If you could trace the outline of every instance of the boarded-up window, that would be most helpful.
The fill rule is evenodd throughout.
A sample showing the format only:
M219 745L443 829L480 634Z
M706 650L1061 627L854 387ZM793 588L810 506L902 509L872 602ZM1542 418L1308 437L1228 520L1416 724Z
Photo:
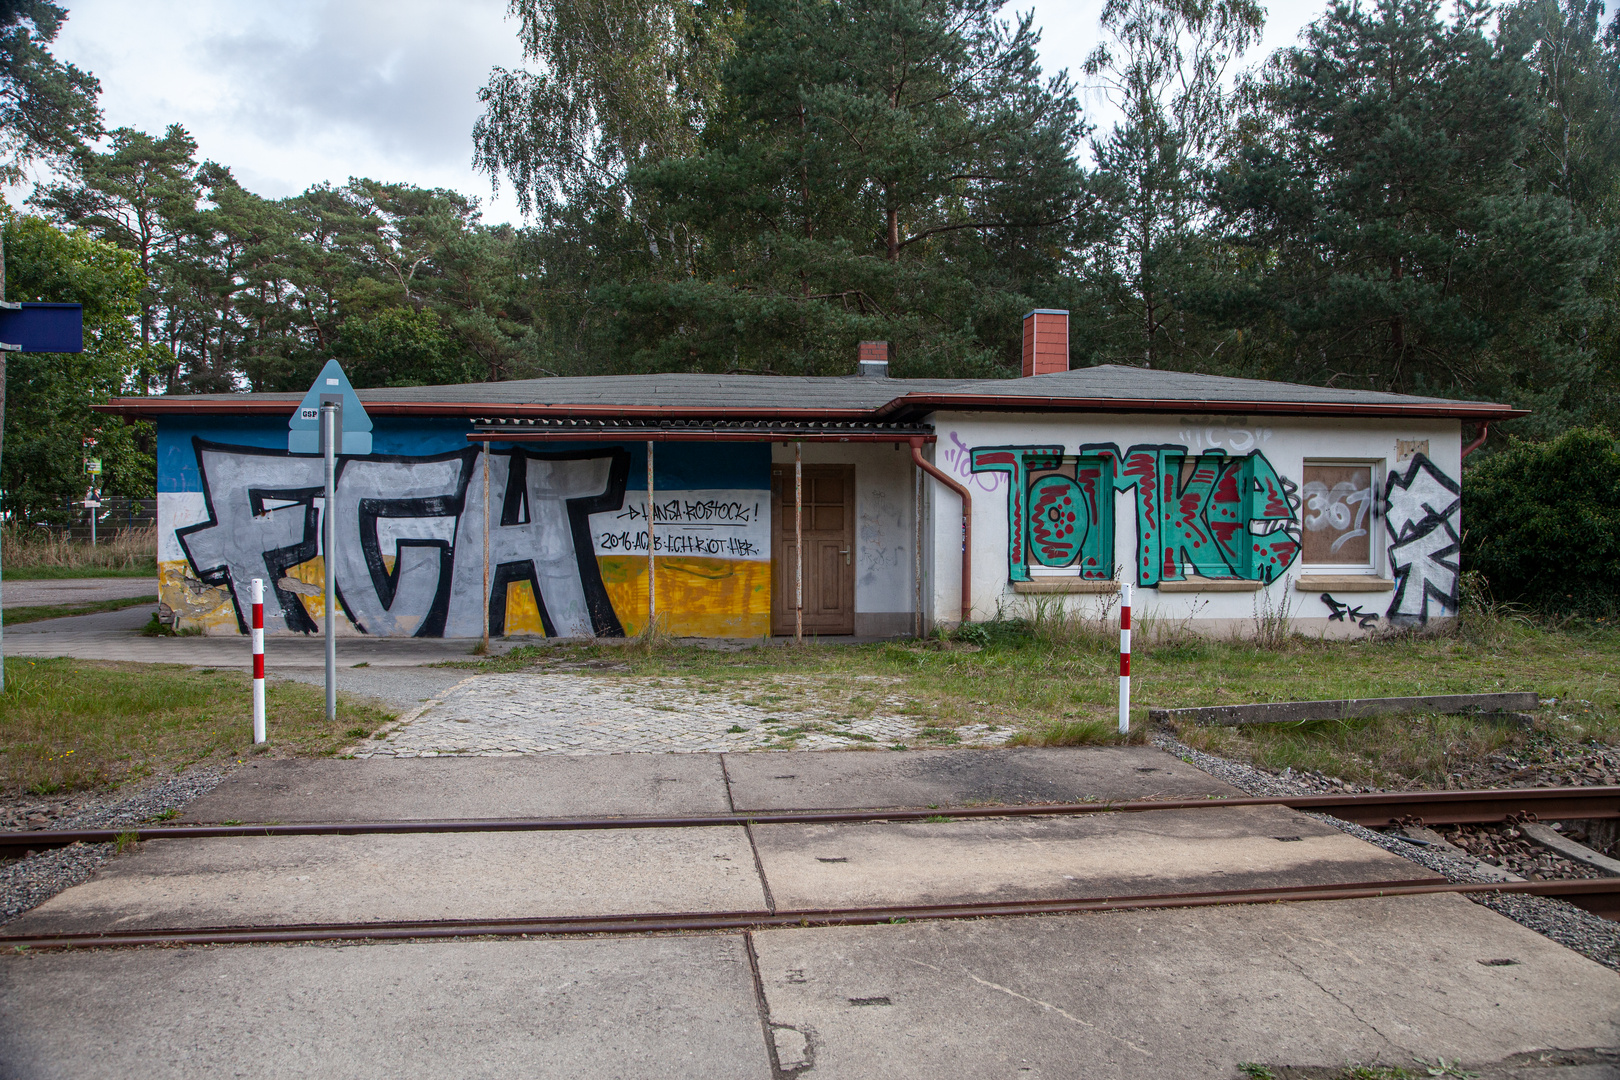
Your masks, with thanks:
M1372 464L1307 464L1303 465L1302 508L1303 541L1302 562L1308 565L1371 566L1373 560L1374 470Z

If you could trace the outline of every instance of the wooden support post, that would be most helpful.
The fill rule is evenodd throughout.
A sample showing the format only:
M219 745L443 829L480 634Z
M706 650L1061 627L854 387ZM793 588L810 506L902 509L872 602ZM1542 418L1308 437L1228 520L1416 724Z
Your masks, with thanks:
M648 541L648 593L647 606L648 616L645 634L649 643L653 638L656 622L656 580L654 514L655 488L654 479L654 441L648 440L646 445L647 461L647 501L646 506Z
M802 497L803 491L801 442L795 442L795 599L795 644L801 644L803 633L803 575L802 520Z
M484 652L488 652L490 637L489 619L490 593L489 555L490 547L489 533L490 517L490 443L486 439L483 443L483 616L482 623L483 629L482 640Z

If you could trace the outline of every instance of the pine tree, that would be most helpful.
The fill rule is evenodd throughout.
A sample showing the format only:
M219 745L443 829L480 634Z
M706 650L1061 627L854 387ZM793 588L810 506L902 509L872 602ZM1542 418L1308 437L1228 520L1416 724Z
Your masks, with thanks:
M1568 331L1595 312L1585 284L1596 267L1604 239L1583 226L1562 198L1529 190L1519 162L1537 132L1531 72L1514 49L1486 37L1487 7L1463 0L1450 23L1440 19L1436 0L1380 0L1372 8L1337 2L1308 32L1307 44L1278 54L1259 88L1243 144L1225 181L1224 195L1242 244L1260 269L1254 287L1234 300L1234 309L1253 324L1274 316L1287 331L1275 375L1325 384L1508 400L1541 410L1545 419L1578 413L1591 384L1591 356Z
M847 373L858 337L880 337L897 343L897 371L996 373L1016 364L1017 319L1028 307L1054 300L1075 239L1090 222L1075 148L1085 129L1066 78L1042 80L1030 16L1007 25L988 0L890 0L872 5L804 0L766 0L752 6L722 81L726 108L706 126L701 152L631 172L632 185L665 225L643 279L596 290L620 314L615 324L621 346L643 368Z

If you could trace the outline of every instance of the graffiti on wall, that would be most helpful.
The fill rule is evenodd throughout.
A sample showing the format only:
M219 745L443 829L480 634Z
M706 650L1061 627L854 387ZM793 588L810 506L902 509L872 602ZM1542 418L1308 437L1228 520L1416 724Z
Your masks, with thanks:
M358 632L379 636L479 636L485 630L485 573L490 634L526 629L552 636L621 636L646 617L647 498L626 498L631 453L619 446L563 451L497 450L486 456L471 448L427 457L372 455L340 458L334 500L338 539L331 561L340 611ZM266 629L309 633L319 628L325 466L319 457L193 440L203 498L200 512L170 526L193 592L225 594L237 628L246 631L251 579L267 581ZM651 531L661 565L659 599L680 600L698 632L717 632L768 612L768 574L752 564L769 555L758 491L659 491ZM188 608L204 618L207 599Z
M1319 598L1329 609L1328 622L1355 622L1360 629L1366 630L1381 617L1377 613L1364 611L1359 605L1350 605L1336 599L1330 593L1322 593Z
M1395 584L1393 599L1385 617L1394 625L1425 623L1432 617L1456 614L1459 601L1460 553L1457 519L1461 504L1461 485L1440 471L1425 454L1415 453L1404 473L1392 471L1387 479L1383 509L1388 540L1388 559Z
M1278 474L1260 450L1233 457L1220 449L1192 455L1181 445L1136 445L1121 453L1116 444L1091 444L1066 457L1062 445L976 447L971 454L972 471L1001 473L1008 477L1008 567L1011 580L1030 580L1030 566L1076 568L1082 578L1111 580L1115 566L1113 508L1115 492L1133 493L1138 546L1133 558L1137 583L1144 586L1194 577L1272 581L1292 563L1300 551L1299 499L1295 485Z

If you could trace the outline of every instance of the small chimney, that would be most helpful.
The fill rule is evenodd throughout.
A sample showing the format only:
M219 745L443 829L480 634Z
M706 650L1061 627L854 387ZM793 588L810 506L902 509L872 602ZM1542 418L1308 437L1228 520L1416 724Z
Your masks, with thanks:
M861 341L859 347L858 375L865 377L887 378L890 353L890 346L888 341Z
M1069 371L1069 314L1067 310L1037 309L1026 314L1023 321L1022 376L1027 376Z

